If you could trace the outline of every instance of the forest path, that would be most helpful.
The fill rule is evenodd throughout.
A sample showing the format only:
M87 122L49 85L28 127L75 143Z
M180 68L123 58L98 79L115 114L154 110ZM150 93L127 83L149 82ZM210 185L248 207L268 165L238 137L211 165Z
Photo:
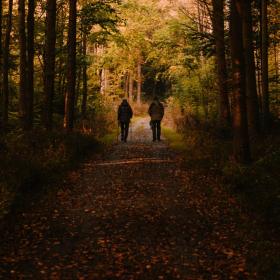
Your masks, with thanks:
M78 170L72 172L56 193L50 195L30 205L30 209L16 217L16 224L1 235L0 262L0 279L129 279L150 280L161 279L257 279L247 268L248 255L253 259L255 254L250 248L254 238L254 224L243 214L235 200L227 194L215 179L204 175L199 177L186 167L180 155L170 149L165 141L152 143L148 119L137 119L132 128L132 139L128 138L128 144L118 143L100 159L89 160ZM251 223L251 232L243 225Z

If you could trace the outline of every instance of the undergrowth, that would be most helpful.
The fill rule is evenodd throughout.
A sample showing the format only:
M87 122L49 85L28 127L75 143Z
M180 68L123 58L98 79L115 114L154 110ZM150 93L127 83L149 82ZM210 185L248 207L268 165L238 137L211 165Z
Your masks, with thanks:
M162 132L169 142L169 146L174 149L179 151L183 151L188 150L188 148L185 143L184 138L181 134L175 131L170 128L166 127L162 127Z
M258 247L258 251L263 253L258 256L257 260L252 258L252 262L248 263L249 266L256 266L260 277L265 277L259 279L279 279L274 275L277 275L280 268L280 261L278 252L271 252L274 245L274 237L278 238L280 227L280 148L280 128L273 130L273 134L255 139L252 145L253 162L246 166L237 164L231 159L232 145L231 140L223 140L218 137L216 132L206 131L202 129L197 129L192 127L184 130L181 135L174 131L163 129L164 133L170 143L170 146L179 149L184 156L184 160L186 167L199 176L201 174L206 174L217 177L217 181L221 182L227 190L239 200L245 211L249 212L251 217L257 220L259 225L267 238L251 245Z
M278 134L273 137L270 136L264 139L259 140L255 143L254 152L255 161L251 165L245 166L241 166L228 162L223 169L224 181L229 185L231 190L241 198L249 209L259 216L270 226L280 229L280 174L279 170L280 162L280 139Z
M171 147L182 151L184 155L185 163L187 167L199 171L208 173L210 172L221 177L223 181L229 188L229 190L241 199L246 207L263 219L274 226L280 227L280 174L279 170L280 162L280 136L276 128L273 134L256 140L252 143L252 150L254 161L249 165L245 166L237 164L231 160L232 144L231 140L222 140L214 131L193 128L186 128L182 134L170 129L164 127L163 132L169 141Z
M9 206L14 203L17 199L21 200L24 195L37 193L50 184L63 177L66 171L73 168L83 159L94 150L98 148L99 144L92 136L83 134L77 132L69 134L62 132L51 132L41 131L25 132L18 130L10 133L0 138L1 147L0 160L0 217L6 214L9 210Z

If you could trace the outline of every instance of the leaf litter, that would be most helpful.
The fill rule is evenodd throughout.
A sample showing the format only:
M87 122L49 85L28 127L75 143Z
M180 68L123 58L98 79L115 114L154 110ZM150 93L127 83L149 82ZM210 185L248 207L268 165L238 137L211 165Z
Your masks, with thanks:
M19 215L12 226L7 226L1 234L0 279L153 279L185 279L189 280L208 279L260 279L257 273L248 263L257 258L259 253L252 244L258 242L259 237L256 223L242 211L242 208L234 198L226 192L216 179L204 174L197 174L182 164L183 160L180 156L169 148L165 140L159 143L152 143L149 127L144 127L141 119L141 130L135 129L133 140L126 144L118 143L101 158L87 161L81 169L73 171L61 185L56 193L52 193L38 201L29 209Z

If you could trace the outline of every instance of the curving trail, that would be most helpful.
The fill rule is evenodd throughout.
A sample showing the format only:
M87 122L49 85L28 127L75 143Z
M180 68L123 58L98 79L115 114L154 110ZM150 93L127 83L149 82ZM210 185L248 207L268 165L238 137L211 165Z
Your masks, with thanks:
M184 163L180 155L169 149L165 140L159 143L152 143L148 119L138 119L133 125L133 134L127 144L118 143L101 159L93 159L87 162L78 170L72 172L56 193L50 194L41 200L34 203L27 212L18 214L16 225L1 235L0 264L0 279L141 279L187 279L191 280L206 279L259 279L248 265L252 263L257 254L251 247L257 237L254 233L255 224L241 211L238 204L219 184L216 179L208 176L194 174ZM246 226L249 222L251 230Z

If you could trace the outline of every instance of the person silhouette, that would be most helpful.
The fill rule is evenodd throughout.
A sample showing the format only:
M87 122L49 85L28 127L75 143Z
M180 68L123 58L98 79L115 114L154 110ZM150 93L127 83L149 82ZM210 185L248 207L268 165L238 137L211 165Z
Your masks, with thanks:
M118 110L118 121L120 125L121 129L121 141L126 142L127 142L127 140L129 128L130 121L133 115L133 113L132 109L127 100L128 99L123 99L121 104L119 105Z
M153 141L157 141L156 140L160 141L161 139L161 122L164 115L164 108L162 104L156 96L153 100L149 107L148 112L151 118L151 125L153 136Z

